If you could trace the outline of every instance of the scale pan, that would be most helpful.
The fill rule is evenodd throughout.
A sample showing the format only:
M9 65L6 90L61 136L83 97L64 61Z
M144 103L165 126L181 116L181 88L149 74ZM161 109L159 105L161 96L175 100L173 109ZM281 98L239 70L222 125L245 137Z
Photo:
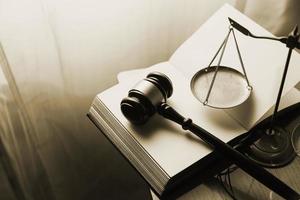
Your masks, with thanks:
M191 81L191 89L195 97L201 102L205 105L215 108L219 108L222 109L227 108L231 108L239 105L249 98L252 88L248 85L244 75L238 71L232 68L224 66L219 66L215 81L212 88L207 102L205 102L212 80L217 66L210 66L199 71L194 75Z

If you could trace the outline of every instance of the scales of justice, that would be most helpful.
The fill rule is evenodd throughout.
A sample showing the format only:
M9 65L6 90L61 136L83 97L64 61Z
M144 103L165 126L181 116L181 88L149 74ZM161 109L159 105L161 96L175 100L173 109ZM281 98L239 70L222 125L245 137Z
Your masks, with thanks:
M282 78L273 113L267 124L267 126L263 128L261 137L248 148L245 153L251 159L261 165L267 167L280 167L286 165L294 159L296 155L291 143L291 133L287 131L282 127L277 124L277 115L281 97L293 48L300 48L298 28L297 25L292 32L286 37L271 37L257 36L253 34L247 29L230 18L228 18L230 23L229 30L224 40L213 57L213 58L207 67L197 72L193 77L191 81L191 89L194 95L203 105L219 109L224 109L236 107L246 101L250 96L253 89L248 79L243 61L234 31L235 29L247 36L258 39L265 39L278 41L285 44L288 49L288 53L283 73ZM234 68L221 65L222 60L230 34L232 34L243 74ZM213 63L219 55L217 64L213 66Z

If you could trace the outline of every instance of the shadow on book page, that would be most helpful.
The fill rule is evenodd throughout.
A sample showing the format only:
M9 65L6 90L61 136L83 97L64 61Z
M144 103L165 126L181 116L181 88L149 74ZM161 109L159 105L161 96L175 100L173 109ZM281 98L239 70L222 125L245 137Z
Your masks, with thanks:
M264 114L263 116L258 119L255 123L250 122L254 120L254 116L253 113L255 113L258 108L257 107L254 99L252 95L244 104L234 109L231 109L229 113L228 111L227 114L228 114L238 122L243 121L241 122L244 122L239 124L245 128L245 129L249 130L254 126L260 122L273 114L274 110L274 105L269 108ZM295 104L300 102L300 81L296 86L288 91L285 95L281 97L281 100L279 106L279 110L281 110L287 107ZM236 116L240 116L237 119Z
M231 112L226 112L230 117L234 119L236 123L237 123L241 126L246 130L249 130L248 127L251 127L251 123L249 122L253 121L253 114L257 108L255 105L253 96L252 95L242 104L245 106L241 106L237 108L231 109ZM228 130L232 129L232 125L231 123L229 124L225 121L222 120L218 118L214 115L207 115L208 120L212 120L213 121L220 126L225 128L226 126ZM244 123L240 123L241 120Z
M231 111L226 113L228 114L238 122L239 122L241 126L242 126L247 130L249 130L253 125L253 121L255 120L254 115L255 111L256 113L257 107L255 103L254 93L253 92L250 96L242 105L238 106L229 110Z

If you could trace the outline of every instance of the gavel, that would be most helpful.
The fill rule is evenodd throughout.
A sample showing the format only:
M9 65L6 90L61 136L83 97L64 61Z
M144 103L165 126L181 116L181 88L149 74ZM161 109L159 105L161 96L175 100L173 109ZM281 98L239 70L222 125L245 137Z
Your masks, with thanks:
M156 112L163 117L176 123L182 126L183 130L188 130L197 136L212 147L216 151L230 161L254 178L279 195L286 199L293 200L300 200L300 195L295 191L279 179L235 149L212 134L195 124L194 124L192 120L181 115L173 108L167 104L167 99L173 94L173 88L171 80L165 75L159 72L152 72L145 78L136 84L128 93L128 96L121 100L121 110L124 116L132 123L136 125L140 125L146 123Z

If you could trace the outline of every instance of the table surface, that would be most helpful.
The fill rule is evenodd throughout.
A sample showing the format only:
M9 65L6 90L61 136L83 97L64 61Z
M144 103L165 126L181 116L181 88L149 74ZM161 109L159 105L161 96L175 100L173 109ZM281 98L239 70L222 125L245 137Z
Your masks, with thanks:
M259 182L240 169L237 169L231 173L230 177L235 197L239 200L253 200L257 199L262 200L278 200L283 199ZM205 200L215 200L232 199L226 192L221 185L216 177L211 178L187 193L177 199L184 200L194 200L198 199ZM296 156L294 160L289 164L285 166L280 168L266 169L291 187L296 191L300 192L300 156ZM300 124L300 115L294 119L286 125L286 130L292 131L296 125ZM159 199L151 192L153 200Z

